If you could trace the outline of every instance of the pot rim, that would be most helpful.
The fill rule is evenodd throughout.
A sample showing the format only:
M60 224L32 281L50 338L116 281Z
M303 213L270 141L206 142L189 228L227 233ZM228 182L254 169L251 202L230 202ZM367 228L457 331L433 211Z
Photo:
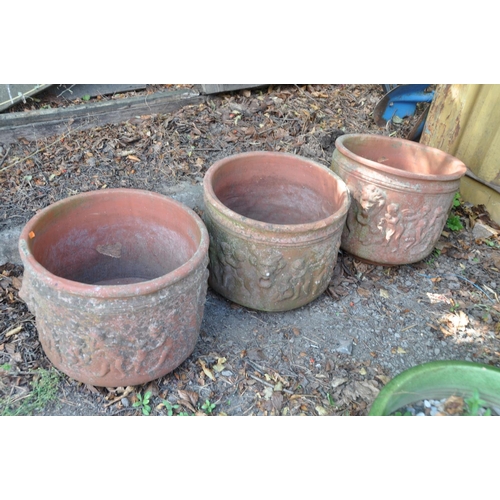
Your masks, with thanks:
M300 234L320 229L334 225L336 221L340 220L346 215L350 205L351 197L349 189L346 184L340 176L327 167L318 162L302 156L290 153L263 151L251 151L228 156L217 161L211 165L205 174L203 182L204 195L216 209L226 217L236 221L243 225L248 226L264 232ZM244 216L232 210L222 203L215 193L213 187L213 178L217 171L228 163L235 160L248 158L261 157L267 157L271 156L284 159L288 158L301 161L320 171L324 174L334 178L337 183L344 189L345 195L338 210L334 213L327 217L310 223L292 224L279 224L264 222ZM210 205L206 203L206 209L210 209Z
M422 363L405 370L397 375L384 386L373 402L369 412L369 416L384 416L389 415L394 411L403 406L424 399L445 397L458 392L472 394L474 389L488 391L480 396L491 404L500 405L500 394L497 389L500 385L500 368L490 365L462 360L440 360ZM491 387L492 382L495 387Z
M41 210L27 222L21 232L19 239L19 253L26 269L27 263L36 272L35 278L41 281L51 288L64 292L90 298L100 298L113 299L149 295L175 283L193 273L203 262L205 257L208 253L209 237L206 227L199 216L191 209L182 203L167 196L152 191L127 188L111 188L103 190L95 190L74 195L55 202ZM60 277L47 270L43 265L36 260L29 246L29 235L40 219L55 208L63 206L78 197L83 198L101 197L111 194L120 196L127 195L146 196L156 198L177 206L186 212L196 224L200 231L200 241L196 250L190 259L180 266L172 271L154 279L137 283L114 285L98 285L86 284Z
M337 150L345 156L363 165L388 174L405 178L417 180L440 181L446 181L457 180L464 176L467 170L466 166L462 161L448 153L437 148L401 138L394 138L378 134L372 134L354 133L352 134L345 134L337 138L335 144ZM456 168L456 172L449 174L426 174L415 172L410 172L383 164L358 155L345 146L344 142L349 139L360 139L371 140L375 138L381 141L389 144L391 143L400 142L414 150L419 149L437 154L444 158L448 158L451 163L455 164Z

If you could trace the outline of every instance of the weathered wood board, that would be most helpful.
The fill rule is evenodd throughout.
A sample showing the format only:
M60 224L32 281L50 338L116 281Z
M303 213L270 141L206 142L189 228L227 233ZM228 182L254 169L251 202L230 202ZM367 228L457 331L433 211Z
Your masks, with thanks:
M0 84L0 111L7 109L26 98L42 91L51 86L51 84Z
M102 95L109 95L137 90L141 90L146 88L146 84L57 84L49 88L47 92L54 96L61 97L70 101L87 96L94 97Z
M81 130L107 124L123 122L136 116L169 113L187 105L194 105L203 102L206 98L195 91L189 90L174 90L176 91L160 92L146 96L128 97L123 99L72 106L67 108L47 109L42 110L0 114L0 143L7 144L15 142L20 139L35 140L50 136L60 135L76 129Z
M199 84L203 92L207 94L213 94L223 92L227 92L231 91L240 90L263 86L266 84Z

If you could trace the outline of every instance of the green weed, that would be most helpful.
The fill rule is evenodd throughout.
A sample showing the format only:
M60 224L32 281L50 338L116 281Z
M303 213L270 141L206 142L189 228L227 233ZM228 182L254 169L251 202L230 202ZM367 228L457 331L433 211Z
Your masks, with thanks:
M211 403L209 399L207 399L203 405L201 407L202 410L208 415L212 413L216 406L216 404L215 403Z
M463 226L460 220L460 218L456 215L450 215L447 220L446 225L446 227L452 231L459 231L463 229Z
M450 214L446 222L446 226L449 230L454 231L459 231L463 229L463 226L458 215L454 214ZM456 192L452 204L452 211L460 206L462 201L459 192Z
M463 415L470 416L480 416L480 409L486 407L487 403L480 398L479 391L476 389L471 397L464 400L467 406L467 412ZM491 416L491 409L487 408L483 414L483 416Z
M142 410L143 415L148 416L150 415L151 411L150 400L152 393L151 391L147 391L142 397L140 394L137 394L137 401L133 403L133 406Z
M31 390L26 396L21 399L11 398L13 397L0 398L0 416L26 416L31 415L36 411L41 410L49 403L57 399L58 387L61 377L60 373L56 369L53 368L49 369L38 369L34 378L31 384ZM9 370L11 365L5 364L0 367L5 370Z
M167 415L172 417L174 410L179 408L179 405L177 404L173 405L167 400L162 400L163 404L165 407L167 411Z
M435 248L434 249L429 257L427 257L424 261L427 265L432 266L440 255L441 255L441 251L439 249Z

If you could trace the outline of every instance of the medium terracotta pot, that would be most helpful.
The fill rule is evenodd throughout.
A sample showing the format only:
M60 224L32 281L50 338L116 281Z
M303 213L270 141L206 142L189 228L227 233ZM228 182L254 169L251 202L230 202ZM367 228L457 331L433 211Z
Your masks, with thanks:
M342 236L341 248L365 261L385 265L397 265L417 262L430 254L438 240L446 222L455 194L459 189L460 178L466 173L466 166L458 159L437 149L407 140L367 134L346 134L337 139L331 167L348 185L353 199Z
M225 158L211 165L204 178L205 220L210 236L209 286L230 300L250 308L265 311L283 311L303 306L318 297L327 287L337 258L341 234L350 201L348 189L340 178L323 165L296 155L272 152L249 152Z
M152 192L127 189L111 189L80 194L60 201L42 210L27 223L20 236L19 249L25 267L21 295L35 316L40 340L46 355L57 368L76 380L93 385L111 387L141 384L155 379L173 370L193 352L199 334L207 288L208 234L200 218L192 211L177 201Z

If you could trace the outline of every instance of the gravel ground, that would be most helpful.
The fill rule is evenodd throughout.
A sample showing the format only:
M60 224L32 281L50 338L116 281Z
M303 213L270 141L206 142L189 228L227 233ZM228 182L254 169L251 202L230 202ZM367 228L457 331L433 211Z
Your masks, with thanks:
M499 236L486 237L478 233L479 221L500 230L483 209L462 203L455 211L465 228L457 232L445 229L432 256L416 264L394 267L370 266L341 251L328 290L310 305L283 313L264 313L239 307L209 289L199 341L192 355L174 372L141 387L101 388L84 385L53 370L38 341L35 320L18 294L24 272L14 256L0 267L0 397L3 413L14 413L33 391L45 372L54 374L55 394L44 403L28 410L36 415L141 415L140 409L134 405L145 392L151 391L151 414L240 415L367 415L371 403L386 382L400 372L422 362L445 359L471 360L500 366L500 307L497 294L500 284ZM83 191L120 187L148 189L175 197L202 212L201 184L205 170L217 159L242 151L274 150L300 154L329 166L336 136L343 133L363 132L406 137L416 118L385 128L376 127L370 113L384 94L381 85L291 85L268 87L211 96L198 106L188 106L170 115L143 116L130 121L31 142L22 140L12 145L0 144L0 234L15 233L39 210L60 199ZM44 105L43 94L23 109Z

